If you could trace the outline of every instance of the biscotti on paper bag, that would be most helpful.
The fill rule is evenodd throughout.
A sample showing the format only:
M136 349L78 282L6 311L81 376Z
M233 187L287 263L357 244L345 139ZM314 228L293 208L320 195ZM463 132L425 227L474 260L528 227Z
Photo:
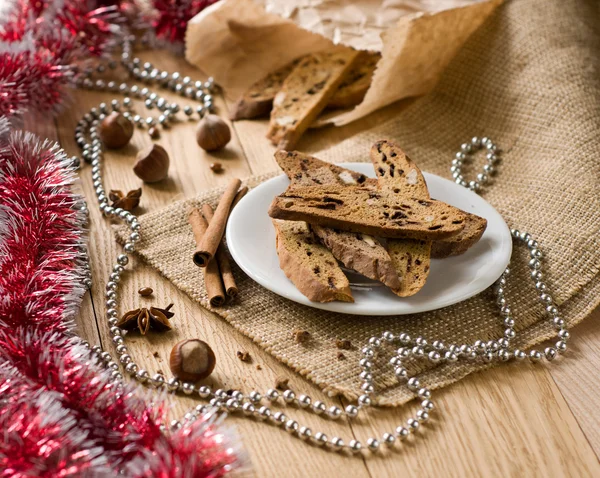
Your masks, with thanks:
M342 90L329 100L342 108L362 99L352 110L340 110L326 119L337 126L347 124L401 99L425 94L432 90L446 67L460 50L471 34L481 26L502 0L474 0L467 2L446 2L414 1L408 9L397 8L397 2L366 1L358 2L291 2L287 0L221 0L196 15L187 24L185 58L209 76L213 76L229 98L237 99L257 81L294 60L337 45L351 48L357 51L381 53L367 91L359 89L342 96Z
M324 108L352 66L359 53L349 48L338 47L309 55L300 61L283 82L280 90L275 96L271 113L269 129L267 136L275 146L281 149L287 149L291 148Z
M268 73L245 91L230 110L230 120L235 121L245 119L251 119L269 115L273 105L273 100L281 88L285 80L303 57L296 59L280 68ZM360 52L352 67L327 104L327 108L347 108L359 104L368 90L377 62L380 58L380 54L371 52Z

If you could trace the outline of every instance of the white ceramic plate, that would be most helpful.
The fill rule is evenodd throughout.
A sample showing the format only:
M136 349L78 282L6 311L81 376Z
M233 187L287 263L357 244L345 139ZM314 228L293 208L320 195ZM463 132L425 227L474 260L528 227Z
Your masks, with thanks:
M397 297L387 288L356 274L349 274L351 283L369 284L365 286L352 286L355 303L336 302L324 303L311 302L301 294L280 268L275 245L275 231L267 212L274 197L285 191L290 181L283 174L263 183L247 194L233 210L228 223L226 237L229 249L236 263L254 280L266 288L283 297L308 306L341 313L363 315L398 315L422 312L437 309L460 302L477 294L491 285L501 274L509 262L512 246L510 231L500 214L481 197L449 180L424 172L431 196L464 210L486 218L488 226L481 240L463 255L439 260L432 259L430 272L426 285L414 296L406 298ZM371 177L375 176L372 164L354 163L341 165Z

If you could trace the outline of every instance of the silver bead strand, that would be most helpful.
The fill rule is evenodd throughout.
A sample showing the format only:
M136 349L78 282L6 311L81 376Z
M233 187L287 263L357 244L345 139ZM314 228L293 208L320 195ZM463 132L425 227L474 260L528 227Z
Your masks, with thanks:
M126 95L121 105L116 99L108 105L103 103L85 115L75 128L75 140L82 150L82 157L91 164L91 174L100 211L107 217L119 219L129 226L131 233L109 276L106 285L106 314L109 328L118 358L114 361L96 345L91 350L95 358L112 371L112 378L119 383L122 379L118 363L122 364L127 374L152 388L163 388L172 393L180 392L208 400L210 405L198 405L186 413L181 420L173 420L168 429L176 430L211 410L241 414L284 429L290 435L337 452L361 453L364 449L376 454L383 447L395 447L426 424L435 408L430 390L422 385L417 377L410 377L404 364L409 360L426 360L435 364L465 360L500 361L528 359L534 363L543 359L550 361L566 351L569 332L559 314L541 273L543 256L536 241L529 234L511 230L513 238L524 243L529 250L531 276L552 326L557 330L558 340L554 347L547 347L544 351L532 350L527 354L517 349L510 350L510 343L515 335L515 322L505 296L505 288L510 270L506 269L493 288L505 329L503 337L488 342L476 341L472 344L447 345L438 340L430 341L420 336L413 339L406 333L393 334L387 331L370 338L359 361L361 392L356 404L349 405L344 409L334 405L329 407L305 394L297 396L291 389L280 394L271 388L262 394L255 390L245 395L238 391L213 390L206 385L198 386L159 374L151 375L135 363L124 342L126 332L116 327L119 283L136 244L141 238L141 227L137 217L130 212L110 206L102 181L102 146L97 129L100 122L110 109L123 112L139 127L158 123L165 128L180 109L178 103L170 103L146 87L140 88L136 85L106 83L102 80L93 81L87 77L77 78L77 84L83 88L117 91ZM363 409L371 405L376 394L374 382L374 359L388 348L395 351L389 363L399 383L404 385L420 399L420 406L414 415L391 431L365 440L365 445L353 438L347 442L338 437L329 438L322 432L316 432L272 408L278 406L300 407L311 413L334 420L344 417L354 420ZM135 79L170 90L203 103L196 109L200 117L212 109L212 79L204 83L154 68L152 64L131 57L131 45L127 41L120 61ZM456 182L476 192L487 182L498 159L498 148L489 138L474 138L468 143L464 143L453 161L452 172ZM476 181L466 182L460 168L473 152L486 148L488 163ZM142 99L147 109L158 109L162 114L157 118L140 116L133 111L131 97ZM186 105L183 110L187 118L193 114L194 108ZM86 286L91 285L91 273L86 270L84 280ZM86 142L86 133L92 142Z
M496 173L496 166L500 159L500 151L494 142L490 139L486 137L481 138L477 137L473 137L470 141L462 144L459 152L457 152L452 162L450 169L452 176L456 183L469 189L472 191L477 192L490 181L490 177ZM481 150L486 150L486 163L483 167L483 171L477 174L475 180L466 181L462 173L462 169L464 165L472 160L473 155Z

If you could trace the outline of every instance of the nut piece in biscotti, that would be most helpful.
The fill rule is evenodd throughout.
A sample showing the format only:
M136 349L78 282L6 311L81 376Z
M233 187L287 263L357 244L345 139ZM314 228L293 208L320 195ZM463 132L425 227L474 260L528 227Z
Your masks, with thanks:
M299 62L299 58L272 72L252 85L238 100L232 108L230 112L230 118L232 121L244 119L249 119L266 116L270 113L273 105L273 100L276 94L281 88L284 81Z
M346 108L354 106L361 103L366 93L370 86L373 74L377 64L381 58L381 54L377 52L370 52L362 51L356 61L353 67L348 74L328 103L328 108Z
M347 232L319 226L313 226L313 231L330 250L336 259L343 263L346 267L354 270L369 278L380 281L386 285L395 289L399 288L400 282L389 254L377 239L358 233ZM275 157L279 165L290 179L293 186L328 185L332 184L345 185L372 184L374 188L377 181L368 178L364 175L298 152L289 152L281 150L275 153Z
M269 210L271 218L306 222L332 228L378 236L393 238L407 238L425 240L443 239L459 232L464 228L465 216L462 211L441 201L402 197L384 190L376 191L368 187L331 185L326 186L292 187L274 199Z
M426 182L420 170L398 145L390 141L383 140L377 142L372 146L370 154L378 179L379 187L394 194L428 200L430 196ZM404 297L414 295L425 285L430 268L431 241L405 239L401 240L391 239L388 242L388 251L400 280L400 286L392 291L399 296Z
M466 213L465 227L460 233L450 238L433 242L431 252L431 257L436 258L444 258L463 254L471 247L479 241L486 229L487 225L487 220L474 214Z
M276 247L281 268L302 294L314 302L328 302L335 301L354 302L351 292L349 281L340 268L330 251L320 244L305 222L287 221L273 221L276 232Z
M325 107L352 66L359 52L346 47L336 47L324 51L308 55L302 59L285 80L280 90L274 97L270 120L270 128L267 134L267 138L280 149L287 149L292 147Z
M315 225L310 227L321 241L331 252L336 259L343 263L345 267L356 271L368 278L379 281L393 289L399 289L400 281L390 256L379 240L366 234L347 232Z

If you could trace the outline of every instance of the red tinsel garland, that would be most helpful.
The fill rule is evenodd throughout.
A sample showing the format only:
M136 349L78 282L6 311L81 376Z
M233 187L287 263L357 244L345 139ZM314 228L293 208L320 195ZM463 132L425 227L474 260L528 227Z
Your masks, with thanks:
M4 16L0 29L0 117L20 116L29 110L42 111L55 111L65 97L65 88L71 84L76 71L92 58L106 55L111 52L121 32L119 25L122 19L117 8L113 6L96 8L94 1L68 0L54 2L34 0L17 0Z
M158 38L172 43L183 42L185 38L185 33L188 21L205 8L215 3L218 0L151 0L152 8L149 16L156 36Z
M29 133L16 132L6 135L6 121L0 121L0 324L0 476L21 477L114 476L119 472L132 477L220 477L239 462L223 429L205 417L171 435L162 434L160 427L167 417L164 405L153 405L134 387L113 381L109 372L97 363L97 359L73 334L72 317L76 312L83 294L82 231L83 218L77 206L82 200L70 190L74 175L64 153L50 141L41 142Z
M74 334L72 321L83 296L83 217L78 206L83 200L71 191L74 173L64 152L54 143L40 140L30 133L9 131L7 117L18 117L28 111L56 111L78 71L93 57L107 56L123 33L120 26L135 7L131 1L124 2L72 0L16 0L7 13L3 12L0 28L0 431L0 477L85 477L90 476L165 477L221 477L240 463L227 432L210 417L205 416L169 435L162 433L161 426L166 419L166 406L152 402L136 388L114 380L98 359ZM171 27L181 30L183 18L197 13L183 10L174 2L166 5L168 18L176 11L178 20ZM202 2L191 2L186 8L201 8ZM167 37L180 40L180 33ZM159 37L169 30L161 27Z

